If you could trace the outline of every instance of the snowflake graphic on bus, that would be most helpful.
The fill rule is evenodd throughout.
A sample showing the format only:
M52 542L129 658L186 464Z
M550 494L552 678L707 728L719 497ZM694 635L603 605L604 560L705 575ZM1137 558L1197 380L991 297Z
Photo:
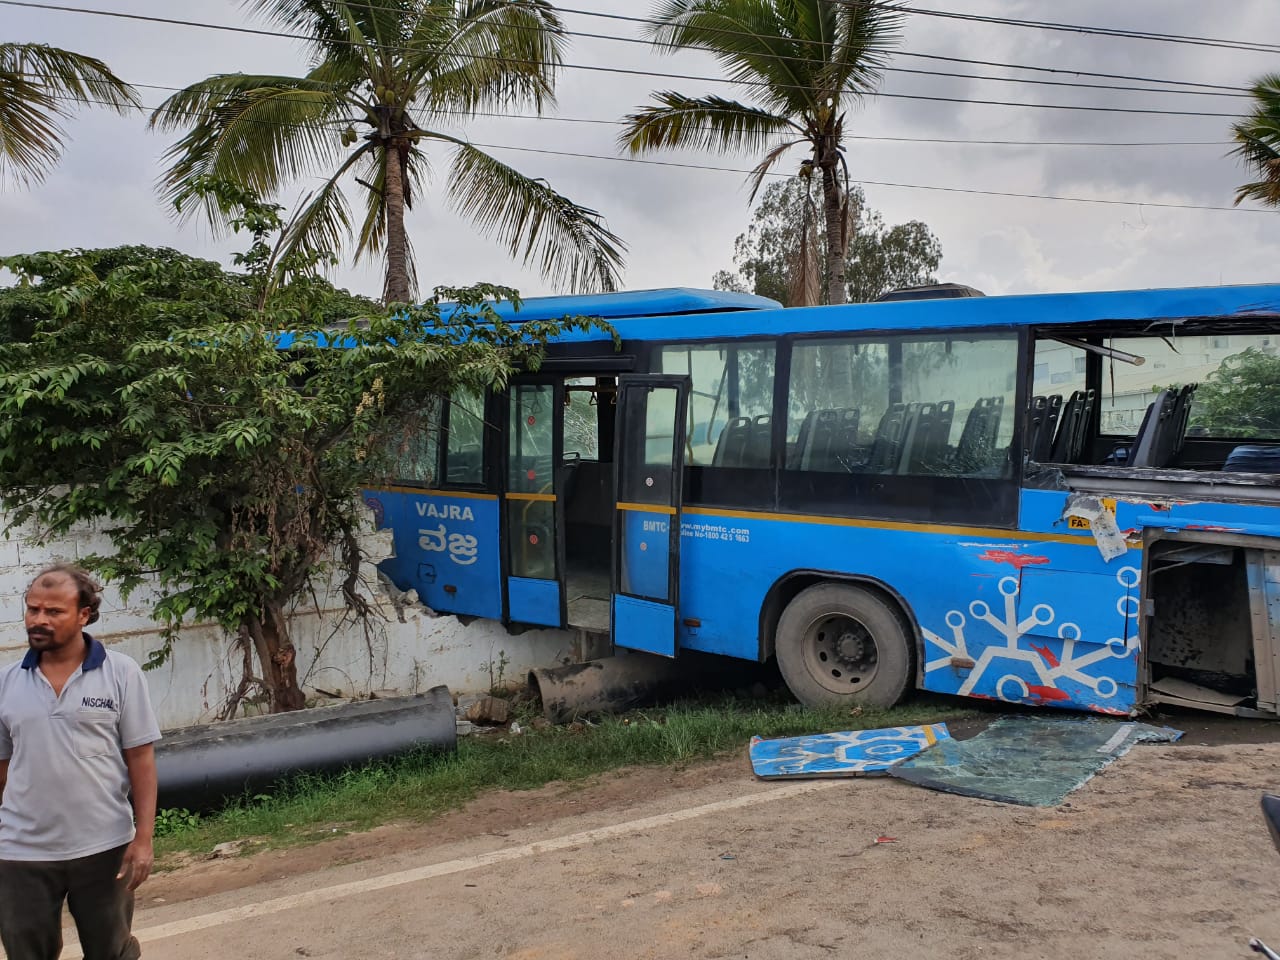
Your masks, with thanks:
M1044 706L1059 706L1115 714L1128 714L1134 707L1138 642L1136 624L1139 603L1135 592L1141 575L1137 568L1125 565L1114 574L1118 589L1113 615L1103 610L1090 627L1111 624L1124 636L1087 635L1076 622L1057 622L1057 613L1049 603L1036 603L1020 617L1019 598L1025 583L1017 576L1005 576L997 583L1004 610L997 613L986 600L976 599L968 605L968 614L955 608L944 616L949 638L923 626L925 645L925 687L941 692Z

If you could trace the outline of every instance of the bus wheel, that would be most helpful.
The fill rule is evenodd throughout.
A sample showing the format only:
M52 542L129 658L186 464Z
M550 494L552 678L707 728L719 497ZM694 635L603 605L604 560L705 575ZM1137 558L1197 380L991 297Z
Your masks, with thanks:
M911 678L912 649L901 619L881 600L867 590L847 584L825 583L804 589L785 607L777 628L776 649L779 668L791 692L806 706L856 704L877 707L891 707L903 697Z

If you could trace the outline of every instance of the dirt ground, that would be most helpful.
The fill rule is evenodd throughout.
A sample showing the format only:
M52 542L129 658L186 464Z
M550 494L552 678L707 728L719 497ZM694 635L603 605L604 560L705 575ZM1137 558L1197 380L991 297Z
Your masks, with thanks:
M823 782L813 792L794 794L750 775L745 756L689 768L627 770L584 785L553 784L538 791L491 794L430 825L395 825L301 849L191 864L156 877L141 890L136 924L148 958L309 957L710 958L894 957L1129 958L1162 954L1214 958L1245 957L1251 934L1280 944L1280 855L1272 850L1257 804L1263 789L1280 790L1280 726L1182 714L1158 718L1187 732L1181 744L1138 746L1055 808L1027 808L941 794L886 778ZM597 828L613 828L608 837L555 842Z

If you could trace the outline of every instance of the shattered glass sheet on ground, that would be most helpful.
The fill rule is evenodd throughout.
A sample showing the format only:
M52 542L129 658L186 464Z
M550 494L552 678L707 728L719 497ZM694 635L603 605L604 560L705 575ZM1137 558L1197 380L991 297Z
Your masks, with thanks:
M1126 753L1134 744L1142 741L1173 742L1183 736L1180 730L1133 722L1017 716L1000 718L980 734L966 741L944 740L930 750L897 764L889 771L891 775L931 789L997 801L1032 806L1055 806L1106 766Z
M950 735L944 723L928 725L842 732L776 739L752 738L749 750L752 766L756 776L767 779L884 775L891 765L949 739Z

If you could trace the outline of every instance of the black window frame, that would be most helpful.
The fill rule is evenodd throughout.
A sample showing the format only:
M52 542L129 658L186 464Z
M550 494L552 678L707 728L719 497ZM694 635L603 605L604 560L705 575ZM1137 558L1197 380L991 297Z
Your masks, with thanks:
M770 465L766 468L685 467L683 503L687 506L829 517L840 519L1017 529L1024 456L1025 410L1029 401L1031 334L1027 326L992 325L979 327L926 327L908 330L833 330L799 334L761 335L649 341L637 352L642 368L658 374L663 347L761 343L772 340L776 348ZM1010 450L1011 468L1003 477L968 477L868 474L820 474L785 469L787 417L793 351L796 343L843 338L871 340L946 338L980 339L995 334L1014 337L1016 362Z
M907 339L958 338L977 340L997 334L1014 340L1016 373L1014 392L1009 453L1011 467L1005 476L993 477L893 474L843 474L790 470L783 465L777 470L778 512L891 522L954 525L1015 529L1018 525L1025 427L1021 412L1027 407L1030 370L1027 364L1029 337L1024 327L994 325L978 327L924 327L916 329L832 331L783 337L787 344L785 371L779 368L775 418L785 450L786 401L790 391L792 358L795 344L840 339L888 342L891 366L901 363L901 343ZM891 403L896 388L890 383Z

